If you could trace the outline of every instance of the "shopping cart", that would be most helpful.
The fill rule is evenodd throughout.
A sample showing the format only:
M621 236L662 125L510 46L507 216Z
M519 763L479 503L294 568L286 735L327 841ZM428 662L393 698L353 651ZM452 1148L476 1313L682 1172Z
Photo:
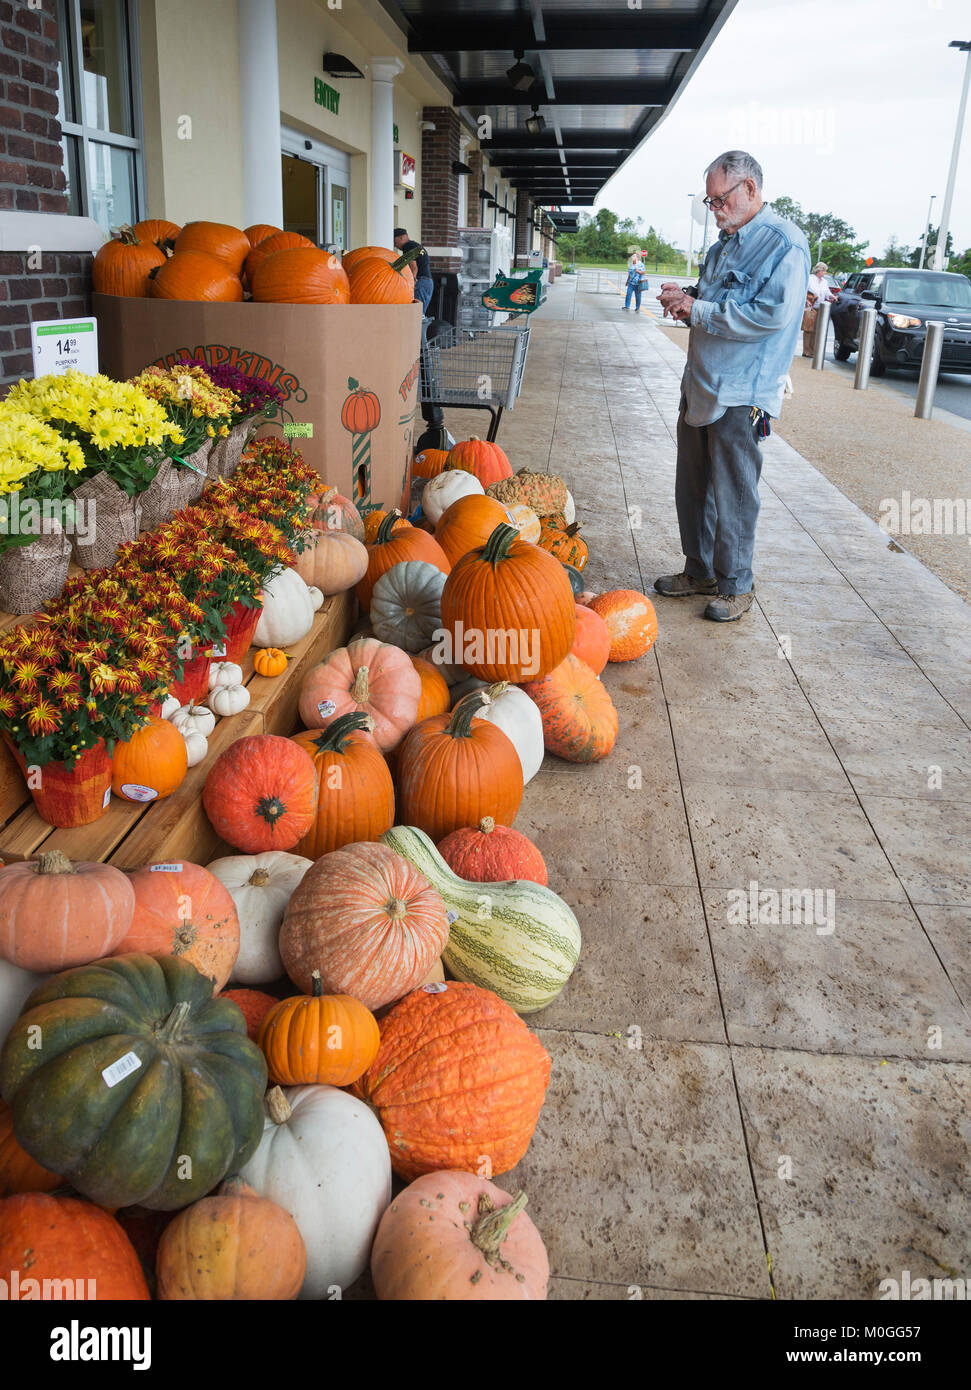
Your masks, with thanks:
M520 325L509 325L477 330L461 330L445 327L430 341L423 335L421 359L420 398L422 404L489 410L492 417L487 439L495 441L504 408L512 409L521 389L530 332L528 318Z

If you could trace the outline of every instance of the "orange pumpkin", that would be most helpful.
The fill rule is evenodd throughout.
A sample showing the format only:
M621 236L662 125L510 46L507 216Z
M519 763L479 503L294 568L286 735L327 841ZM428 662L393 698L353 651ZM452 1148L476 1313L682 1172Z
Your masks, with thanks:
M95 291L106 295L126 297L148 297L151 271L165 263L165 253L150 241L142 240L130 226L123 226L117 238L108 241L99 250L92 261L92 284Z
M316 586L326 597L349 590L362 578L367 569L368 555L364 545L353 536L339 529L329 530L312 526L303 538L307 541L292 567L308 585Z
M576 656L568 655L561 664L541 680L525 683L522 689L538 706L542 718L545 746L547 750L571 762L599 761L610 753L617 736L618 722L616 710L605 687L589 667Z
M153 244L164 251L168 247L173 246L182 229L178 224L164 219L146 219L136 223L132 229L139 240Z
M435 537L453 568L465 554L484 546L497 526L512 523L512 518L507 509L495 499L482 495L471 495L458 498L443 513L436 526Z
M366 543L374 544L382 523L388 515L387 511L379 509L368 514L364 520L364 538ZM393 522L392 535L407 529L414 529L409 521L402 517L399 512L397 519Z
M325 728L346 713L359 712L370 715L373 721L373 739L382 752L395 747L414 723L420 692L420 679L407 653L374 637L353 638L347 647L336 649L304 677L299 697L299 715L307 729Z
M382 257L371 255L355 261L348 272L351 300L354 304L411 304L414 300L414 279L407 268L417 253L409 252L390 263Z
M570 565L578 571L583 569L588 560L588 549L586 543L579 534L580 528L578 523L573 523L562 528L550 523L549 519L543 519L538 545L564 564Z
M321 1084L343 1087L357 1081L374 1060L380 1041L379 1029L373 1013L351 995L324 995L320 972L315 969L311 996L301 995L278 1002L265 1018L260 1033L259 1044L266 1058L270 1083L284 1085Z
M446 469L448 458L448 451L429 448L417 453L414 458L412 468L412 478L430 478L436 476Z
M225 264L237 278L241 276L246 259L251 249L249 239L243 231L231 225L205 221L186 223L175 242L174 253L190 252L203 254L214 258Z
M183 957L214 982L214 993L218 993L227 983L239 952L240 930L238 915L231 894L220 881L204 867L186 862L149 864L129 873L135 896L135 911L129 931L111 954L120 955L140 952L155 956L168 955Z
M0 1199L19 1193L36 1192L48 1192L63 1185L63 1178L40 1165L23 1150L14 1134L12 1109L0 1099Z
M13 1270L19 1271L22 1298L30 1297L25 1287L27 1279L35 1281L38 1299L43 1286L55 1280L61 1286L65 1277L75 1280L75 1297L105 1301L148 1301L150 1296L138 1256L121 1226L108 1212L90 1202L38 1192L30 1192L8 1197L0 1209L0 1277L9 1291Z
M41 853L35 861L16 862L0 869L0 956L23 969L39 973L54 972L89 963L111 953L129 929L134 911L134 894L127 878L120 870L103 863L73 862L57 849Z
M289 976L304 993L312 992L314 971L319 970L324 992L353 995L372 1011L418 987L444 949L450 929L444 902L439 894L407 859L381 844L356 842L317 859L290 898L279 938L280 953Z
M642 656L653 647L658 635L656 612L652 603L645 595L637 591L622 589L607 591L590 600L589 607L603 618L607 625L611 641L609 661L614 662L630 661Z
M252 735L237 740L221 753L207 774L202 803L212 825L226 842L244 853L256 853L266 849L291 850L313 825L317 800L316 773L310 756L288 739L275 735Z
M439 670L428 660L412 655L411 660L421 679L421 689L415 723L419 724L430 717L448 712L451 702L448 684Z
M576 604L576 632L570 653L585 662L596 675L600 675L609 660L611 641L609 629L600 614L578 600Z
M230 990L224 990L219 997L230 1000L235 1003L242 1013L246 1023L247 1035L252 1042L257 1042L261 1025L267 1013L279 1002L277 998L264 992L247 988L241 988Z
M572 644L575 633L575 606L571 586L564 567L539 547L520 540L516 526L499 525L482 549L471 551L460 560L448 576L442 595L442 627L451 633L456 656L473 676L491 682L505 680L515 683L545 675L561 662Z
M270 647L258 650L254 657L254 669L257 674L266 677L276 677L283 674L286 670L288 665L288 659L285 653L278 649Z
M484 817L476 827L468 826L451 832L437 846L440 855L459 878L475 882L499 882L513 880L528 880L548 886L548 872L544 859L538 848L523 834L509 827L496 824L492 817Z
M270 237L283 234L282 229L270 224L254 224L244 229L244 233L249 241L253 248Z
M257 265L251 283L253 301L311 304L344 304L349 302L350 290L347 277L335 255L312 247L275 251Z
M450 715L433 716L411 730L402 747L398 765L399 823L419 827L437 843L454 830L477 823L487 815L501 825L512 825L521 803L523 792L522 764L513 742L495 723L473 717L482 704L482 692L474 692L461 701Z
M316 529L328 531L344 531L363 543L366 538L364 521L351 500L337 492L336 488L330 487L325 489L317 499L314 509L313 524Z
M399 250L373 246L364 246L345 252L342 258L342 264L349 276L353 267L366 258L377 258L391 264L400 259L401 255ZM417 277L414 262L408 262L407 269L413 281Z
M512 477L513 471L507 456L498 445L472 435L468 440L457 443L449 452L447 467L451 469L460 469L474 475L485 488L506 478Z
M138 802L161 800L172 794L184 781L188 767L186 744L181 732L168 721L151 715L146 725L134 732L129 740L116 743L112 759L112 792L123 799Z
M267 238L254 243L245 260L245 273L247 281L251 286L257 268L270 256L280 251L301 248L314 248L314 243L308 238L298 233L282 231L274 231Z
M314 823L294 850L298 855L314 859L354 841L375 841L394 824L394 788L386 762L371 735L374 720L364 712L352 712L339 717L324 730L303 730L292 739L312 757L317 777L318 805Z
M397 530L393 521L401 514L394 509L383 519L373 543L368 546L369 561L366 576L356 585L355 592L362 607L369 610L374 583L394 565L403 561L420 560L432 564L447 576L451 567L447 556L434 537L414 527Z
M180 301L241 302L243 298L243 287L240 279L225 262L201 252L185 251L176 253L150 274L149 296Z

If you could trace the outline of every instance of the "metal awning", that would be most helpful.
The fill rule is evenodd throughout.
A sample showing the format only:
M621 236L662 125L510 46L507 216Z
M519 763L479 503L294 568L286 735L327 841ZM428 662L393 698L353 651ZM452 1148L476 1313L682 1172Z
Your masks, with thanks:
M409 52L423 55L453 93L453 102L474 129L483 115L491 121L491 137L479 141L491 164L519 191L541 206L590 206L605 183L658 125L679 97L737 0L641 0L635 9L625 0L380 0L407 36ZM508 73L519 60L533 70L534 81L521 68L522 82L513 82ZM526 120L542 116L543 130L527 129Z

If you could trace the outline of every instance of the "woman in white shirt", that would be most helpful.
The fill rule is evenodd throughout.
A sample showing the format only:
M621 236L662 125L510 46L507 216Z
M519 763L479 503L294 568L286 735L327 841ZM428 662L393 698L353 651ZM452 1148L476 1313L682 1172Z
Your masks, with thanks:
M807 310L817 310L820 303L833 301L834 297L825 278L828 268L827 264L819 261L813 268L808 282L806 306ZM810 357L814 356L816 329L816 321L814 313L812 329L803 331L803 357Z

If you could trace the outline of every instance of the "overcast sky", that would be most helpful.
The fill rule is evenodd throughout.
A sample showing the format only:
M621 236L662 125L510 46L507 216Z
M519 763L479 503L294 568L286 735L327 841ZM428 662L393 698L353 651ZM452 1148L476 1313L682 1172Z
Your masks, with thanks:
M891 233L910 246L919 241L931 193L937 195L932 222L940 221L966 59L964 53L947 48L951 39L971 40L971 4L966 0L740 0L668 118L603 191L596 206L643 218L683 250L689 223L689 194L703 191L703 170L715 155L732 146L750 150L764 167L766 200L788 194L807 211L831 212L847 221L874 254L881 254ZM957 251L971 246L971 106L969 102L950 225ZM699 246L701 228L694 228L693 247Z

